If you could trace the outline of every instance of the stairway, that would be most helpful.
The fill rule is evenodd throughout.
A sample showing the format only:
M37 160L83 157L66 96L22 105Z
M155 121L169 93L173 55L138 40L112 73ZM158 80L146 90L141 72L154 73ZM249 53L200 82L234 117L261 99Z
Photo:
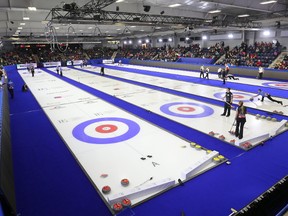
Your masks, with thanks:
M225 58L225 54L224 54L213 64L216 65L220 62L222 62Z
M268 68L273 68L271 69L275 68L276 64L281 62L282 60L283 62L284 56L288 55L288 52L281 52L281 54L270 64Z
M113 53L111 57L112 61L113 60L116 58L118 52L116 51L114 52Z

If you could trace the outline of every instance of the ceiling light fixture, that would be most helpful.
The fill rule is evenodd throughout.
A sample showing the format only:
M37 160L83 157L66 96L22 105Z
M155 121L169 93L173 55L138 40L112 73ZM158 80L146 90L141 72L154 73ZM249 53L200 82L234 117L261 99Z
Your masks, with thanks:
M36 11L38 9L35 7L28 7L28 10L32 11Z
M233 38L233 34L228 34L228 38Z
M30 18L28 17L23 17L23 20L30 20Z
M175 7L178 7L182 5L180 4L172 4L167 7L173 7L171 8Z
M216 13L220 13L222 11L220 10L212 10L210 11L207 12L213 14Z
M243 15L238 15L239 18L247 17L251 16L248 14L241 14Z
M276 3L278 1L276 0L270 0L261 2L259 3L263 5L267 4Z
M270 35L270 31L268 30L267 30L263 32L264 37L265 36L269 36Z

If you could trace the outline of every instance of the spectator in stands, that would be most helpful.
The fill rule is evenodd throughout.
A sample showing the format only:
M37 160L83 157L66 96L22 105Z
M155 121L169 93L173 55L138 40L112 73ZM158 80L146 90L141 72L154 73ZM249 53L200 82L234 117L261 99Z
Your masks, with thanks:
M261 67L262 65L262 63L260 59L259 58L256 64L257 67Z
M283 102L281 101L276 100L272 98L272 96L268 93L265 92L260 89L258 89L258 91L257 95L253 96L252 96L251 100L252 99L258 96L259 96L263 97L261 98L261 102L263 102L265 97L267 97L270 101L278 103L282 105L283 105Z

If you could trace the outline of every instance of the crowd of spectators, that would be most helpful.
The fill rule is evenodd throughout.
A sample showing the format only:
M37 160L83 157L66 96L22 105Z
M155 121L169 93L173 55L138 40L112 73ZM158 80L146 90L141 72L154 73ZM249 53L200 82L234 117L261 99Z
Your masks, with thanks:
M27 50L28 51L20 50L22 51L18 50L20 51L10 51L2 53L0 57L0 64L3 65L8 65L19 64L27 62L34 62L35 60L33 54Z
M186 47L178 45L178 47L174 48L169 45L165 45L161 47L155 48L145 48L129 49L124 49L120 50L117 56L126 58L142 60L151 60L171 62L176 62L179 58L183 57L192 58L206 58L215 59L215 62L219 58L225 53L225 49L223 45L220 45L220 43L216 43L215 45L208 48L201 48L199 44L191 44Z
M241 42L243 43L239 46L234 47L232 50L228 51L225 54L225 58L221 61L216 63L222 65L228 64L232 65L239 66L267 67L276 59L281 52L281 47L279 43L274 44L271 42L256 42L252 45L248 46L245 42Z
M116 58L125 58L143 60L150 60L171 62L175 62L179 60L179 58L207 58L215 60L215 61L225 54L225 58L220 60L215 64L224 65L226 64L239 66L268 67L281 52L281 47L279 43L255 42L254 45L248 45L243 42L240 46L236 46L231 50L222 43L217 43L209 48L201 48L199 44L191 44L185 47L179 45L175 48L167 45L161 47L153 48L154 47L122 48L115 49L109 48L95 47L91 49L84 49L80 46L69 46L64 52L54 49L51 51L50 46L42 47L36 49L16 47L13 51L5 52L0 55L0 65L8 65L32 62L46 62L59 61L78 60L104 58L111 58L116 51L117 54ZM275 66L275 68L282 69L287 69L288 63L288 58L286 55L285 58ZM63 50L66 47L62 47Z
M285 55L282 61L276 63L276 66L275 64L274 69L276 69L287 70L288 68L288 55Z

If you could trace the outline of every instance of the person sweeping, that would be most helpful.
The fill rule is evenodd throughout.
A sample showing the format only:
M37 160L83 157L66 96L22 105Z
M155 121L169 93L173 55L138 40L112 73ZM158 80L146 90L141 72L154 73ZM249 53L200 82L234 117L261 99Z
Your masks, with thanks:
M243 129L246 122L246 116L247 110L245 106L244 105L243 101L239 101L237 110L236 111L235 119L236 121L236 125L235 136L239 138L240 139L244 138L243 137Z

